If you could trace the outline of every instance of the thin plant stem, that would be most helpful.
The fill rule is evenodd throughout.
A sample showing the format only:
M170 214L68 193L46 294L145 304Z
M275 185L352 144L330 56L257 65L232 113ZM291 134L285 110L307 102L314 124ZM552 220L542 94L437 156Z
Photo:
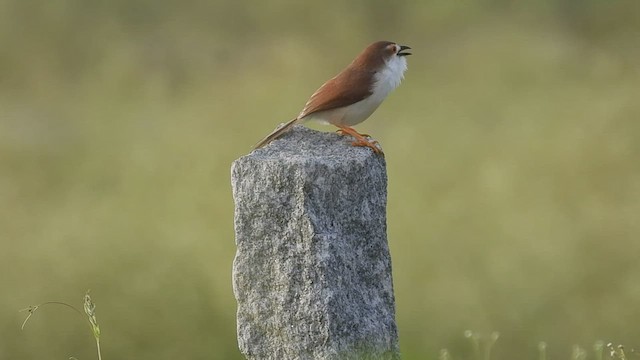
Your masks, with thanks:
M98 360L101 360L101 354L99 338L94 339L96 340L96 344L97 350Z
M71 305L63 302L53 301L49 301L37 305L31 306L27 308L19 310L19 312L21 312L28 311L29 313L27 317L23 322L21 326L21 330L24 330L25 325L38 308L39 308L45 305L61 305L69 308L73 310L77 313L82 317L82 314L78 309Z

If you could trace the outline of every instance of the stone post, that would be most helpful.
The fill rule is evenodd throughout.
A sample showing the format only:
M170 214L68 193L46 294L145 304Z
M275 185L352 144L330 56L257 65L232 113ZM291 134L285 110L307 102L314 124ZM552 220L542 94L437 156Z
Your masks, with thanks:
M235 206L235 230L237 251L233 267L233 288L237 303L237 333L240 350L249 360L328 359L399 359L399 353L390 257L386 233L386 166L384 158L368 149L350 146L352 139L335 134L319 132L297 125L280 139L235 161L232 167L232 183Z

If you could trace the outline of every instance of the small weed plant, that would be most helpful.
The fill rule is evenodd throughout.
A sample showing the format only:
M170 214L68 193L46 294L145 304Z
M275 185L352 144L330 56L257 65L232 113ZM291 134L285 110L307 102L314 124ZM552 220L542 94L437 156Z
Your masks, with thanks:
M100 331L95 312L96 305L92 301L88 290L83 299L83 304L84 314L76 307L67 303L54 301L45 302L37 305L33 305L19 311L26 312L29 313L22 324L21 329L24 330L26 324L38 309L46 305L57 305L67 307L73 310L87 321L90 327L96 343L97 355L98 360L102 360L100 346ZM76 359L72 357L71 359Z
M631 348L630 355L625 353L625 349L623 345L615 345L610 342L606 344L602 341L596 341L592 349L591 353L587 350L578 345L574 345L572 349L570 360L588 360L592 359L599 360L625 360L640 359L640 354ZM488 336L484 336L479 333L468 330L463 334L469 340L472 350L473 360L491 360L491 353L492 349L499 337L499 332L493 332ZM541 341L538 345L538 360L550 360L547 354L547 344ZM439 356L439 360L455 360L448 349L441 349Z

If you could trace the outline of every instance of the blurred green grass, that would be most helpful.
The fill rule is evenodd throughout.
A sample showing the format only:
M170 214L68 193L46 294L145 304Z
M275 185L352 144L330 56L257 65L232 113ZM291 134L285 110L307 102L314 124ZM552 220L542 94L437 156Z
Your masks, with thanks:
M413 46L406 81L359 130L373 134L385 147L389 173L389 236L392 253L401 348L406 359L437 358L440 347L464 356L469 346L461 335L467 329L502 332L494 358L535 357L538 341L546 340L551 357L569 354L572 344L588 345L599 339L634 345L640 335L634 321L640 317L640 242L640 123L639 6L637 1L446 2L328 1L316 4L285 1L268 2L63 1L54 2L1 0L0 7L0 182L1 358L93 357L91 334L71 315L53 308L40 311L20 333L21 308L51 299L76 304L90 287L101 323L103 357L150 359L188 358L240 359L235 340L235 303L231 289L231 263L234 255L233 210L229 181L229 165L276 125L297 113L309 94L372 40L389 39Z

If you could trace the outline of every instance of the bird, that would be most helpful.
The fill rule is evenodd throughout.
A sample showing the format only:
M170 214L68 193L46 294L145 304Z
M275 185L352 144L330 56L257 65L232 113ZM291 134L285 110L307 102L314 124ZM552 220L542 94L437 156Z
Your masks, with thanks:
M296 117L277 128L254 146L254 149L261 148L290 130L296 124L309 120L313 120L338 126L338 133L345 135L351 135L355 140L351 145L371 148L376 153L382 153L377 141L368 140L369 135L358 132L351 127L367 119L379 106L392 90L398 87L404 76L407 66L406 56L411 55L409 46L399 44L389 41L377 41L367 46L350 64L334 77L327 81L314 92Z

